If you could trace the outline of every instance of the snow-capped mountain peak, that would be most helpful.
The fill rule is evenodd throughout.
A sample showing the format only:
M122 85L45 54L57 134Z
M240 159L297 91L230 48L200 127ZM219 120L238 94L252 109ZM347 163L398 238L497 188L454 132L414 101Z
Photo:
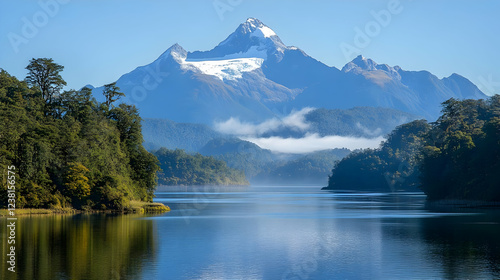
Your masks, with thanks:
M161 61L166 59L171 58L178 62L178 63L186 59L188 52L177 43L175 43L163 53L160 56L157 60L157 61Z
M277 36L275 32L270 28L262 23L260 20L253 18L248 18L246 22L241 25L241 27L245 32L249 33L251 37L268 38L272 37L273 36Z
M238 26L235 31L210 51L187 52L177 44L173 45L152 63L139 67L123 76L116 82L129 99L136 103L146 117L163 117L185 122L196 122L211 123L215 120L223 120L232 117L247 121L264 121L279 114L286 115L292 110L306 107L347 108L357 106L374 106L394 108L415 114L432 120L436 119L440 111L440 103L450 98L484 98L484 94L466 78L454 74L446 78L440 79L426 71L406 71L397 66L392 67L386 64L378 64L373 60L360 56L347 63L340 71L312 58L296 47L285 46L273 30L257 19L249 18ZM92 90L101 96L103 86Z
M205 59L220 59L226 57L236 58L249 57L255 57L262 58L266 60L270 58L281 59L284 51L288 48L280 39L274 31L259 20L254 18L248 18L244 23L240 24L236 30L220 43L212 50L203 52L197 51L189 54L188 59L196 60Z
M282 58L285 50L296 50L297 48L290 48L284 45L274 31L259 20L255 18L248 18L244 23L240 24L236 30L212 50L203 52L197 51L188 53L180 46L176 44L169 48L160 58L164 59L170 57L180 64L182 69L196 72L208 75L214 76L223 81L241 79L244 72L250 72L259 69L268 58L278 60Z
M259 28L263 26L265 26L261 21L255 18L251 17L249 17L246 21L246 22L241 25L248 26L249 26L253 28Z

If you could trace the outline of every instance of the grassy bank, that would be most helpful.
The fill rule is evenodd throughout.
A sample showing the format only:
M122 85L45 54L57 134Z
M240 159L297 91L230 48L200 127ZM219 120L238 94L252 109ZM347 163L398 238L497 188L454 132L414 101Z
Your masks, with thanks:
M29 215L52 214L66 214L89 213L122 213L126 214L131 213L162 213L170 211L169 207L161 203L148 202L138 201L131 201L129 206L122 211L116 210L92 210L88 211L82 210L78 210L71 208L44 209L24 208L15 210L15 216ZM0 216L5 217L9 216L9 210L5 209L0 209Z
M49 209L40 209L28 208L24 208L22 209L18 209L14 210L15 216L24 215L28 215L47 214L69 214L76 213L79 211L72 208ZM0 216L10 216L9 214L9 210L5 209L0 209Z
M130 204L129 208L125 209L126 212L139 213L161 213L170 211L169 207L161 203L148 202L138 201L131 201Z

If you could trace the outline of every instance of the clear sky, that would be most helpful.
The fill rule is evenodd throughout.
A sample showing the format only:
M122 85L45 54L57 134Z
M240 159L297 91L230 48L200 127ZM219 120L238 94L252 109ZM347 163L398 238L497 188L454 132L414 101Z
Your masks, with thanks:
M398 65L407 70L427 70L441 78L457 72L469 79L487 94L500 93L500 1L492 0L473 1L453 0L373 0L369 1L325 0L307 1L285 0L155 0L0 0L0 67L21 79L27 74L25 68L31 58L50 57L65 67L63 77L68 83L68 88L79 88L87 84L98 86L115 81L122 75L139 66L150 63L174 43L178 43L188 51L211 49L224 39L249 17L258 18L275 31L285 44L299 47L311 56L330 66L340 68L358 54L392 66Z

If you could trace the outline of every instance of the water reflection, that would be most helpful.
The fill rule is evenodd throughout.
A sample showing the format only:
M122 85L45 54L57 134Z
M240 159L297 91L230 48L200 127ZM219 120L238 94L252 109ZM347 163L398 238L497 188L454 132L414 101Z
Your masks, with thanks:
M215 192L205 193L181 192L157 194L157 201L168 203L173 210L166 215L150 218L157 221L158 229L164 237L158 243L161 252L168 252L159 256L157 268L142 275L144 279L161 279L160 275L168 275L175 279L493 279L500 278L498 267L500 262L498 249L500 232L497 224L498 218L497 214L477 213L470 210L463 212L445 212L425 207L425 196L420 193L391 194L373 193L358 194L317 192L310 188L250 188L245 192Z
M478 215L454 216L450 216L440 219L424 219L420 221L420 229L422 233L422 238L428 245L428 254L434 262L438 263L442 267L443 273L447 279L485 279L490 278L493 274L496 279L500 279L500 215L499 211L481 211L475 210Z
M500 279L500 211L484 211L468 209L460 211L427 208L424 195L418 193L394 194L353 194L324 192L317 188L281 187L251 187L233 192L225 189L159 192L155 200L169 205L173 211L157 216L88 215L19 217L17 233L18 279L246 279ZM5 220L1 220L2 250L0 279L10 279L5 260L7 249Z
M85 215L57 215L19 216L17 221L16 238L16 273L9 272L6 257L8 245L6 241L7 228L5 219L0 220L0 230L2 245L1 266L0 279L70 279L74 280L83 279L137 279L144 269L154 261L156 237L153 233L153 221L142 220L130 215L110 215L103 214Z

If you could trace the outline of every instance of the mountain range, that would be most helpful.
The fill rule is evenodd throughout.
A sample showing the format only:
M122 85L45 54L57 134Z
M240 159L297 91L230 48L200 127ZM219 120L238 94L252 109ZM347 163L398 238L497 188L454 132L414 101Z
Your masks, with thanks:
M271 118L285 116L291 112L306 107L333 109L345 109L357 106L383 107L396 109L434 121L438 117L440 110L440 103L452 97L460 99L477 99L487 97L476 86L467 79L457 74L440 79L427 71L409 71L379 63L360 55L340 69L325 64L313 58L297 47L285 45L273 30L257 19L249 18L224 40L211 50L188 52L177 44L170 47L153 62L135 69L119 78L116 83L126 95L122 102L136 104L144 118L161 118L186 123L201 123L210 125L233 117L243 121L258 122ZM99 99L103 87L93 89L95 96Z

